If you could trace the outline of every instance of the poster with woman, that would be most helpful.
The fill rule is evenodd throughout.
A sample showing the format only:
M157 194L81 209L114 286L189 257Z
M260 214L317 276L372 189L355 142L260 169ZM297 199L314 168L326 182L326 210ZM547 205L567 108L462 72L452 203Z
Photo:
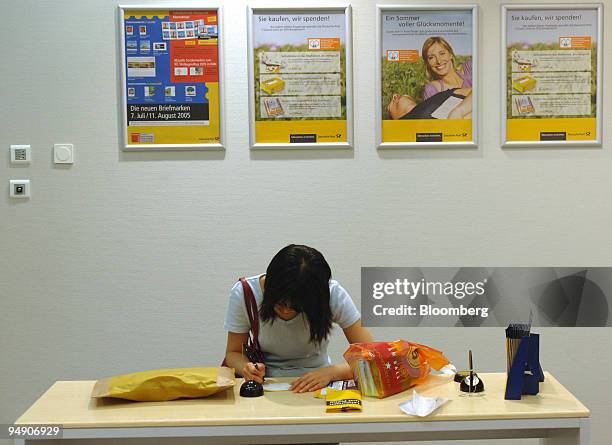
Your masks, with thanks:
M294 9L282 8L261 8L249 9L249 62L250 142L251 148L333 148L350 147L352 143L352 104L350 30L351 22L349 6Z
M592 146L601 144L601 5L573 5L569 8L563 8L558 5L541 5L533 6L505 5L502 10L503 35L502 42L502 66L504 74L502 82L502 144L507 147L518 146L569 146L573 145Z
M379 148L428 147L476 147L477 64L476 49L477 6L452 6L446 5L422 7L396 6L378 6L377 79L377 140Z

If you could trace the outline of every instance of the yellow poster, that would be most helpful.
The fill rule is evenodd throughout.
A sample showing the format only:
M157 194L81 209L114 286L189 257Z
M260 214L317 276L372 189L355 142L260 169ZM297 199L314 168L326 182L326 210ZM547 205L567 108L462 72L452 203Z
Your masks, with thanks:
M251 141L254 147L272 144L347 145L349 141L347 91L346 10L286 11L266 10L253 10L252 19L252 87L253 119Z
M125 149L137 149L163 147L204 147L221 145L218 34L218 10L151 10L127 8L123 10L122 32L124 37L123 46L124 67L125 139Z
M536 8L511 8L506 11L506 102L505 143L528 143L564 141L583 142L596 142L598 138L597 129L598 23L598 11L597 7L564 9Z
M473 129L475 74L473 42L474 37L473 8L458 10L430 10L419 8L383 9L380 15L382 35L381 48L380 99L381 109L376 111L381 113L380 146L417 146L423 143L428 145L461 144L476 143Z

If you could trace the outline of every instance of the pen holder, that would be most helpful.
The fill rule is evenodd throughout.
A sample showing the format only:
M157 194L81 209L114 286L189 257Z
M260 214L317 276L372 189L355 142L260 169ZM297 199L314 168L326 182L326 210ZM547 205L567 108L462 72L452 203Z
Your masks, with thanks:
M539 334L528 333L519 339L513 338L507 338L508 367L507 372L507 380L505 394L505 400L520 400L522 395L536 395L539 391L539 383L544 381L544 376L539 359Z

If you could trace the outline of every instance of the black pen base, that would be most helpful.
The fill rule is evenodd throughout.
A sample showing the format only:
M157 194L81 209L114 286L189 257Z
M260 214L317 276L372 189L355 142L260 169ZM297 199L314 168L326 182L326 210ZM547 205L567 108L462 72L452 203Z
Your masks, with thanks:
M240 397L258 397L263 396L264 392L262 384L259 383L253 380L247 380L240 386Z

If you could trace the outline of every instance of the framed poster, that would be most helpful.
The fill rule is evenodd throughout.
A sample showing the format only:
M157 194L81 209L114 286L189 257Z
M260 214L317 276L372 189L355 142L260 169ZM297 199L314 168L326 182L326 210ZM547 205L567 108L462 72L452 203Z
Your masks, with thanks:
M122 99L123 150L160 150L179 149L183 150L222 149L224 142L223 108L222 19L221 8L193 8L169 6L161 4L153 7L119 6L120 23Z
M502 5L502 83L501 87L502 105L502 143L503 147L556 146L601 146L602 18L602 5L568 4L522 5Z
M478 65L477 48L477 5L450 5L429 6L377 6L376 109L377 148L475 148L477 144Z
M351 6L335 7L297 8L248 8L248 54L250 122L250 148L350 148L352 144L352 64L351 41Z

